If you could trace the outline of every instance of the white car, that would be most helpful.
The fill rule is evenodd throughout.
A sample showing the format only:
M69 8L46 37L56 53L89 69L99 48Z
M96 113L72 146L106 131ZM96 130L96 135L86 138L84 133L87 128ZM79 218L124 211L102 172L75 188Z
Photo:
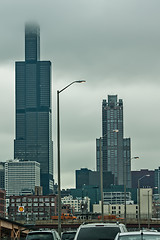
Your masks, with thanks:
M38 231L33 231L29 232L26 238L26 240L60 240L60 238L58 232L55 230L40 230Z
M88 224L84 224L79 227L75 236L74 240L114 240L114 239L118 232L126 232L127 230L124 224L114 223L92 223Z
M115 236L115 240L159 240L160 238L160 232L147 230L149 231L143 230L139 231L138 231L123 233L118 233L116 237Z

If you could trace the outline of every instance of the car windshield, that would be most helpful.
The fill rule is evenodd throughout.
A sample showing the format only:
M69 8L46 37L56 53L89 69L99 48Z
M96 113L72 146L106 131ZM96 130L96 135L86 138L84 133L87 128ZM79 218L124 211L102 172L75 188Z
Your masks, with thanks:
M120 235L119 240L160 240L160 234L142 234L140 235L131 235L121 236Z
M101 227L95 227L81 228L77 237L77 240L110 240L114 239L118 232L120 232L120 231L119 227L105 227L99 226Z
M28 234L27 238L25 239L30 240L43 240L41 239L46 240L53 240L54 239L52 233L46 233L42 232L44 233L32 233Z
M67 240L65 239L73 240L76 233L77 232L72 232L74 233L71 232L69 233L63 233L62 236L62 240Z

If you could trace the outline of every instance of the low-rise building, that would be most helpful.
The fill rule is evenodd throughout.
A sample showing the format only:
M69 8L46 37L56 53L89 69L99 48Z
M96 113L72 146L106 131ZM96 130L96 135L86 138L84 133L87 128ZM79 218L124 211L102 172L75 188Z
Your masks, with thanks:
M45 196L39 195L26 195L22 196L10 196L9 211L9 218L11 218L13 220L20 220L31 221L38 220L51 219L51 216L53 216L57 214L57 199L56 195L49 195Z
M153 211L152 192L152 188L140 188L140 205L138 204L133 204L133 202L131 201L126 201L126 211L127 219L138 219L139 215L139 205L140 207L140 213L141 219L147 219L152 217ZM122 204L115 204L105 203L103 209L104 207L104 214L107 215L115 215L118 217L124 218L125 207L124 203ZM100 200L99 204L93 204L93 213L97 213L101 214L101 202ZM139 203L139 198L137 202Z
M0 215L1 217L5 217L6 215L6 194L5 190L0 189Z
M104 207L104 215L115 215L120 218L124 218L124 204L105 204ZM136 204L127 204L126 206L127 218L134 219L138 219L138 205ZM93 213L97 213L101 214L101 202L100 200L99 204L94 204L93 207Z
M80 197L78 197L74 199L73 196L69 195L70 196L66 196L61 199L61 200L64 206L65 205L70 205L70 207L74 209L72 210L76 213L83 213L90 212L90 198L86 197L86 196L82 198Z

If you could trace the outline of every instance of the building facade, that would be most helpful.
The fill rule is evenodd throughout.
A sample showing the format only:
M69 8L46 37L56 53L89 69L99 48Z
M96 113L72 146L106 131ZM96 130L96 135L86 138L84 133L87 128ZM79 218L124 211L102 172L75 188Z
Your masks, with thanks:
M150 217L149 218L149 219L152 218L153 212L153 192L152 188L140 188L140 214L142 219ZM148 215L149 213L149 217ZM138 189L137 190L138 192Z
M140 213L141 219L151 219L154 214L153 203L153 197L152 188L140 188ZM125 206L123 202L123 204L117 203L119 202L112 204L106 202L104 205L104 213L105 215L109 215L111 214L121 218L124 218ZM138 221L139 213L139 204L133 204L133 202L129 201L127 202L126 203L126 213L127 219L137 219ZM93 207L93 212L96 213L101 213L101 202L100 200L99 204L94 204ZM118 193L121 194L123 193Z
M108 95L108 101L103 100L102 105L102 137L96 140L97 164L97 170L100 171L100 148L102 152L103 166L103 172L112 172L114 175L114 185L125 185L125 175L126 177L126 183L127 187L131 187L131 169L130 146L130 138L124 139L123 136L123 103L122 99L117 100L117 95Z
M39 163L34 161L16 160L10 160L5 163L5 184L6 196L18 195L22 194L23 191L27 189L31 192L33 193L35 191L35 187L38 186L40 186L40 165Z
M0 189L5 189L5 162L0 162Z
M124 218L124 205L122 204L105 204L104 207L104 215L107 215L111 217L111 215L115 216L115 214L117 218ZM128 204L126 205L127 219L137 219L138 222L138 205L136 204ZM94 204L93 207L93 213L97 213L101 214L101 202L98 203L100 204ZM143 216L145 216L145 220L146 219L148 215L147 215L148 213L147 208L145 212L143 215Z
M1 217L5 217L6 215L6 194L5 190L0 189L0 215Z
M70 206L76 214L77 213L85 213L90 212L90 198L86 197L86 196L82 198L79 197L78 199L78 197L74 199L73 196L69 195L70 196L66 196L61 199L63 205L70 205Z
M125 202L125 196L124 192L103 192L103 198L104 204L124 204ZM131 194L130 192L126 192L126 201L132 203L134 202L131 199Z
M33 222L37 220L42 220L51 219L51 216L53 216L57 214L57 199L56 195L50 195L46 196L40 195L28 195L26 196L12 196L10 197L9 210L9 218L13 219L14 220L24 220L27 222Z
M149 187L153 188L157 186L155 183L155 170L142 169L137 171L133 171L131 172L132 182L132 188L138 188L138 181L141 177L142 178L139 183L140 183L140 187L143 188Z
M85 168L81 168L80 170L76 170L76 188L83 188L84 185L91 186L95 186L100 187L100 172L98 171L93 171L89 169ZM103 175L103 187L106 188L110 187L111 184L114 184L114 175L110 172L104 172Z
M14 144L14 158L35 161L39 162L41 167L41 184L43 188L44 194L53 193L53 153L52 130L52 120L51 97L51 61L40 61L40 29L38 25L26 24L25 31L25 61L16 62L15 71L15 82L16 90L15 88L16 104L16 134Z
M155 186L154 193L159 194L160 194L160 168L159 166L156 170L155 168L154 180L155 184L153 185Z
M124 166L124 183L126 180L126 186L129 188L131 188L131 147L130 138L124 138L123 141L123 150Z

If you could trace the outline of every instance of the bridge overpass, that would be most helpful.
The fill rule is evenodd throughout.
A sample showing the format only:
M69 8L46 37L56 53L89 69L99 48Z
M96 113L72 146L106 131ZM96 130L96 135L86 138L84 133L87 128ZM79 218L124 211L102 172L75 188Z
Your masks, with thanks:
M86 223L98 223L102 222L101 220L93 219L91 220L61 220L62 230L63 231L70 230L74 230L78 228L81 224L85 222ZM36 230L37 229L54 229L58 230L58 221L56 220L44 220L42 221L37 221L33 224L26 225L26 226ZM131 219L133 220L128 220L126 225L127 229L132 230L138 230L139 225L138 224L138 219ZM155 221L150 221L149 226L150 229L155 229L160 231L160 220L153 220ZM142 220L141 223L141 229L147 229L148 227L148 220ZM103 222L117 222L114 220L106 220ZM121 220L120 223L124 223L124 220Z
M14 240L25 239L26 236L29 231L29 228L20 223L6 219L7 218L0 217L0 239L7 238L12 239L10 240Z
M44 220L32 222L27 222L29 223L11 221L11 220L0 217L0 239L3 239L3 237L8 237L12 240L24 240L27 234L30 230L47 229L54 229L58 230L58 221L56 220ZM77 220L62 220L62 231L71 230L76 230L81 224L85 222L92 223L103 222L100 220L94 219L84 220L81 219ZM131 231L134 230L138 230L138 219L131 219L127 221L127 226L126 224L127 229ZM156 219L158 220L150 220L149 225L150 229L155 229L159 231L160 231L160 220ZM148 227L148 220L142 220L141 223L141 229L145 228L146 230ZM114 220L105 220L105 222L117 222ZM124 219L119 222L124 223Z

